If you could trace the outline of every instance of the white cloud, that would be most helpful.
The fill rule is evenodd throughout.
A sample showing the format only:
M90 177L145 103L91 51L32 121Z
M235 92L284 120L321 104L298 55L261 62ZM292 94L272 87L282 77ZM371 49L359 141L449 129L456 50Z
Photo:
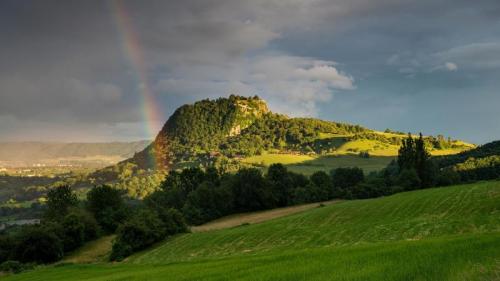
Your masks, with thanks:
M458 70L458 66L456 63L450 62L446 62L441 64L440 64L433 67L428 70L427 72L431 73L437 71L446 71L453 72Z
M476 69L482 69L486 70L496 68L500 68L500 43L496 42L491 42L487 43L477 43L454 47L444 51L434 54L432 58L444 61L452 61L464 67Z
M450 71L456 71L458 68L457 64L450 62L446 62L445 65L446 69Z
M338 70L334 61L321 61L310 58L293 56L282 54L267 54L251 58L242 59L228 64L220 69L216 67L193 67L190 71L186 70L181 73L170 73L175 77L183 77L189 71L189 79L181 78L166 78L158 82L155 87L158 91L168 94L209 96L213 97L235 93L243 95L253 95L257 94L269 101L273 110L291 115L317 115L317 104L331 99L335 90L350 90L355 88L353 78Z

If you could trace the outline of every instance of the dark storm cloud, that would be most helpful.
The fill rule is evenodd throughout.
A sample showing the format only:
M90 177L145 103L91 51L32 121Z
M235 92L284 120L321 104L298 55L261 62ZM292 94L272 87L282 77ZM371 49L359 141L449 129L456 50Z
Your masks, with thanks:
M90 139L124 139L144 137L140 88L143 81L139 81L123 45L123 26L117 26L116 6L124 7L141 46L150 83L167 116L178 105L198 99L235 93L260 95L269 101L274 109L287 113L317 115L329 119L337 118L377 127L394 126L398 129L419 129L455 133L446 129L454 120L437 122L427 119L415 125L413 112L431 96L443 102L455 95L453 107L441 106L440 110L453 117L456 107L468 101L467 90L486 101L496 99L490 92L500 84L492 78L500 74L500 20L500 6L498 1L435 1L357 0L275 1L188 0L184 1L3 1L0 5L0 121L1 139L32 138L26 131L37 132L40 139L83 131ZM466 127L456 130L460 137L481 142L500 135L500 129L490 129L490 134L469 134ZM494 117L494 110L486 106L482 116L468 116L477 123ZM390 117L395 115L399 116L397 122ZM376 121L371 114L381 117Z

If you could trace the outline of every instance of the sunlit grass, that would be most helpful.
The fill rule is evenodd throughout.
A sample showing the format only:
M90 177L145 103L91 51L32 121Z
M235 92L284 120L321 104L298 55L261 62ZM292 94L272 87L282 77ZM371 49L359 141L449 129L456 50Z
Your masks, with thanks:
M55 267L51 266L23 274L9 277L4 280L84 280L93 281L116 280L439 280L497 280L500 276L500 190L500 181L491 181L473 184L408 192L377 199L347 201L260 223L207 232L178 235L159 245L134 256L124 263L100 265L71 265Z
M265 154L261 155L258 155L246 158L242 160L243 163L254 164L268 166L275 163L290 164L301 163L306 161L310 161L316 159L315 157L306 155L284 154Z
M114 235L108 235L110 236L105 236L98 239L90 242L78 249L71 253L62 260L63 263L84 263L107 262L108 260L109 254L112 246L112 242L114 238Z
M157 262L169 262L261 253L280 252L284 250L342 246L386 241L409 240L417 240L451 234L496 232L500 230L500 182L494 181L475 184L430 189L397 194L382 198L341 202L320 208L263 223L218 231L180 235L166 242L157 248L140 255L134 256L131 260L138 263Z

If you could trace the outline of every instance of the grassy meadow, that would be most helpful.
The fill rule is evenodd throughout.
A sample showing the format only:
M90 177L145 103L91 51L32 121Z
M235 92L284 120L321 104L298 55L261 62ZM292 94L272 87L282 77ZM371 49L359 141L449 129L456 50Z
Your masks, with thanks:
M177 235L154 247L133 256L121 263L103 263L90 265L64 264L43 267L33 271L5 278L5 280L209 280L498 280L500 276L500 181L490 181L471 184L406 192L375 199L343 201L255 224L244 224L226 229Z
M295 172L310 175L317 171L323 171L328 172L333 169L344 167L358 167L363 169L367 174L373 171L378 171L386 167L392 160L396 159L398 154L399 146L385 143L375 140L364 139L354 140L347 140L342 136L333 138L328 134L322 134L320 137L338 140L339 144L335 152L323 155L284 154L270 153L248 157L241 160L242 163L263 168L275 163L281 163L288 166L289 170ZM464 148L448 148L450 149L430 150L430 155L437 156L455 154L464 150ZM359 152L368 152L370 155L369 159L358 156ZM466 146L468 144L461 142L457 144ZM383 133L379 132L380 134L391 135L390 133Z
M329 172L330 170L342 167L358 167L363 169L367 173L380 170L386 167L395 157L377 156L372 156L369 158L363 158L356 155L335 155L313 156L304 155L282 154L264 154L262 155L249 157L242 160L243 163L254 165L267 167L272 164L277 163L282 163L291 171L308 175L312 174L317 171L322 171Z
M164 264L70 265L44 268L36 271L10 277L5 280L31 281L88 280L96 281L129 280L279 280L359 280L368 281L382 280L386 281L417 280L435 281L450 280L456 281L497 280L499 276L500 264L500 255L497 250L500 246L500 235L485 234L481 235L467 235L459 237L446 237L421 241L402 241L364 245L336 249L320 248L304 250L288 251L271 255L265 254L256 256L227 258L199 261Z

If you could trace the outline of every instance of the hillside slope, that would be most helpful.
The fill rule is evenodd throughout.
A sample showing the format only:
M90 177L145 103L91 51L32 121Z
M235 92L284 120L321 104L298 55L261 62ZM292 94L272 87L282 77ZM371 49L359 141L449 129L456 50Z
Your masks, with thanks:
M228 229L179 235L154 248L135 255L123 264L73 265L49 267L10 277L4 280L184 280L492 280L499 277L500 263L500 182L491 181L473 184L406 192L383 198L342 202L258 224L241 226Z
M487 234L481 235L454 237L446 237L421 241L402 241L341 248L335 251L322 248L300 251L287 251L280 254L230 258L191 262L184 262L160 265L69 265L46 268L23 274L8 277L3 280L10 281L54 281L75 280L98 281L128 281L199 280L216 281L214 280L283 281L292 280L345 281L349 280L364 281L399 281L403 280L450 281L483 281L498 280L498 272L500 268L500 255L497 250L500 246L500 235Z
M190 166L218 165L227 167L228 160L237 166L242 158L267 154L285 154L298 156L351 155L369 154L373 156L392 157L396 155L402 140L407 134L388 130L381 132L357 125L310 118L292 118L269 111L266 102L258 97L244 97L232 95L228 98L219 98L215 100L204 100L179 107L167 121L151 145L128 161L145 170L152 169L175 169ZM426 135L425 140L430 151L433 155L452 154L473 148L474 145L439 135L435 137Z
M255 225L244 226L218 231L182 235L166 242L157 248L132 258L132 263L166 263L175 261L249 254L279 252L286 250L322 247L333 247L399 240L420 240L426 238L452 234L496 232L500 230L500 182L494 181L474 184L401 193L382 198L363 200L344 201L321 208Z
M482 145L470 150L464 151L460 153L453 155L444 156L438 158L438 163L440 167L447 167L455 165L461 163L465 162L468 158L474 158L478 159L487 157L500 155L500 139L499 141L495 141Z

